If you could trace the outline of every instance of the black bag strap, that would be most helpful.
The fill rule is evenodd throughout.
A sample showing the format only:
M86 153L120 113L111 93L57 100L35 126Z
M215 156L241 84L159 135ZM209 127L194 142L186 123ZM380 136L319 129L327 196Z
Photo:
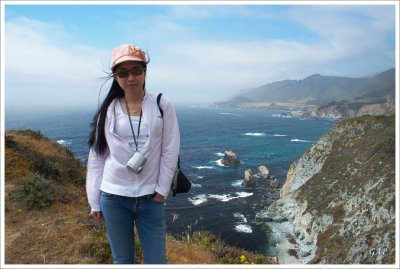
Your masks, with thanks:
M159 93L157 97L157 104L159 108L161 115L162 119L163 117L163 115L164 113L160 105L160 101L161 99L162 93Z
M159 93L157 97L157 103L159 110L161 114L162 119L164 114L163 110L160 105L160 101L161 99L162 93ZM178 167L180 170L180 158L178 155Z

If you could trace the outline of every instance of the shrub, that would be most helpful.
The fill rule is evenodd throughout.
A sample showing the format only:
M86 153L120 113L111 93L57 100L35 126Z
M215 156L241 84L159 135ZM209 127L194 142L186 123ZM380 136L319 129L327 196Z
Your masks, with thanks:
M30 129L21 129L17 130L13 130L9 131L12 132L18 135L27 136L28 136L34 139L39 140L43 138L44 137L42 133L39 130L35 131L34 131Z
M193 242L199 243L205 246L210 247L217 243L217 238L209 232L194 232L192 238Z
M44 156L39 152L33 151L34 150L30 150L26 152L26 157L27 159L32 161L34 166L35 171L36 171L45 177L48 178L56 179L60 174L59 170L54 162Z
M89 256L89 257L94 258L97 263L104 263L108 264L112 263L112 260L111 249L107 241L98 241L95 243L90 243L88 247L87 248L87 252Z
M25 204L28 209L32 209L37 208L37 209L46 207L52 204L55 198L54 191L50 181L44 178L37 174L30 177L23 181L22 186L22 190L25 195Z

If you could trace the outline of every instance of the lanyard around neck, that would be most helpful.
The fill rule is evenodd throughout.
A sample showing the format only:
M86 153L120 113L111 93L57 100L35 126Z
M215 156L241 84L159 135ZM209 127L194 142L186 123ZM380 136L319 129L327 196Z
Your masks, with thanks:
M128 114L128 118L130 125L136 148L136 151L138 151L138 142L140 131L141 122L142 118L142 109L141 111L139 120L138 129L137 140L134 132L132 123L130 117L130 113L128 105L126 98L125 99L125 103Z

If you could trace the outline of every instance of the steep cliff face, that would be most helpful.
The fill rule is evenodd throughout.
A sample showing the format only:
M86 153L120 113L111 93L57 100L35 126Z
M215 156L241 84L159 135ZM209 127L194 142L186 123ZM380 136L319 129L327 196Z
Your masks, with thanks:
M354 263L390 264L395 263L395 118L383 116L364 116L339 122L297 160L293 163L288 173L287 179L281 190L280 198L265 211L258 214L260 220L266 220L275 234L277 244L286 241L285 248L278 248L278 258L281 263L312 263L343 264ZM291 259L281 260L286 255L279 255L281 251L288 252Z
M357 117L367 115L384 115L388 116L394 114L395 114L395 103L394 99L389 99L384 102L364 104L362 103L336 103L334 102L328 105L320 106L316 109L312 108L307 108L303 110L302 116L308 116L329 119L345 119L353 117Z

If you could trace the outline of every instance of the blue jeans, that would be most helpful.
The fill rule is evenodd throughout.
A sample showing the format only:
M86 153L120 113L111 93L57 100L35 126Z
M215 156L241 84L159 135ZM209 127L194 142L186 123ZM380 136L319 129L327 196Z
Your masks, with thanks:
M135 223L143 252L145 264L166 264L166 232L165 209L164 203L156 202L149 196L136 198L119 196L103 192L101 192L100 202L101 210L112 252L114 264L133 264L135 255L135 240L134 227Z

